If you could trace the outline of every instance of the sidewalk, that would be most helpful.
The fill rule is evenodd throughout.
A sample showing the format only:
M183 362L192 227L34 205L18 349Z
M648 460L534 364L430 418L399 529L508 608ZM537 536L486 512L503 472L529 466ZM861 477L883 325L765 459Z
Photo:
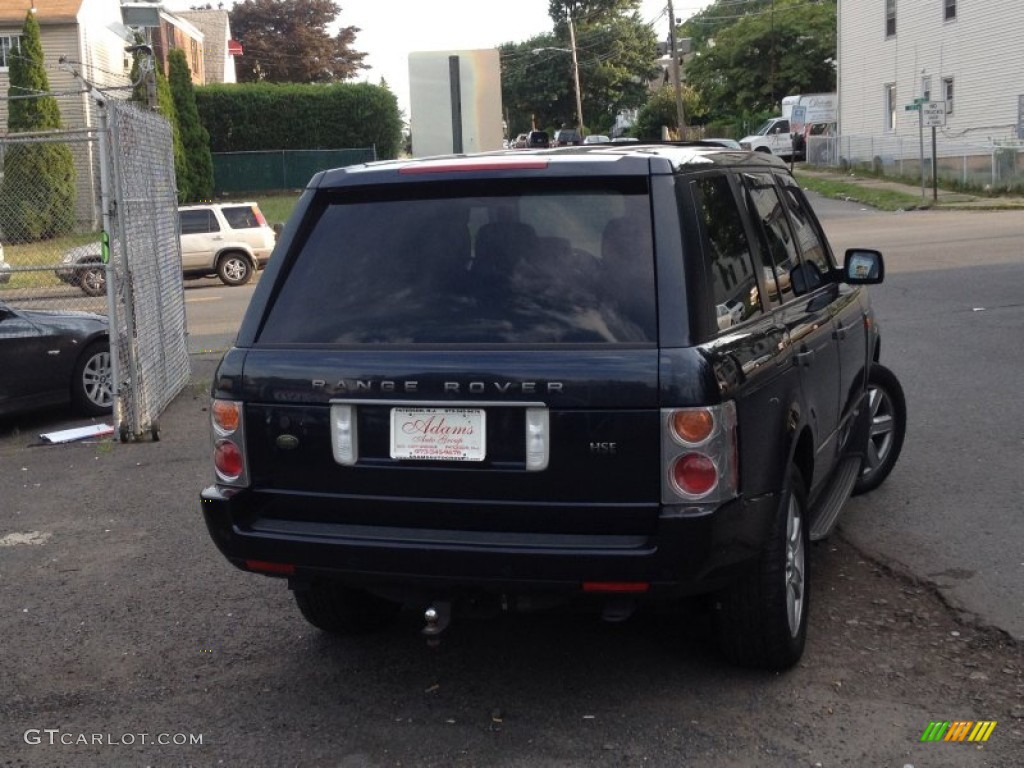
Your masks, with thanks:
M853 188L848 199L856 200L856 188L861 187L896 192L917 198L921 204L915 207L970 210L1001 210L1024 209L1024 195L1004 196L984 196L938 188L936 200L930 182L922 194L921 186L888 179L882 179L858 174L854 171L843 172L838 169L809 168L799 164L793 168L798 174L826 181L849 185Z

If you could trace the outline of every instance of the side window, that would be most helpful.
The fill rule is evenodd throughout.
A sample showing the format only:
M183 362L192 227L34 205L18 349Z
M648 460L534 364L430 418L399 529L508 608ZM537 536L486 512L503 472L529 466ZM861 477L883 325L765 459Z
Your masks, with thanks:
M185 235L190 234L204 233L209 231L208 214L207 210L190 210L180 212L181 234Z
M803 281L794 280L794 291L797 295L814 289L828 281L828 276L834 264L824 234L804 195L793 178L781 174L778 178L782 186L784 197L789 208L791 222L803 261L802 273Z
M769 301L784 303L795 297L790 274L800 264L797 243L786 216L783 204L770 173L760 174L744 174L743 179L749 195L764 259L764 276Z
M751 250L743 225L743 217L727 178L721 175L702 177L693 182L693 190L712 277L713 293L719 331L760 314L762 309Z

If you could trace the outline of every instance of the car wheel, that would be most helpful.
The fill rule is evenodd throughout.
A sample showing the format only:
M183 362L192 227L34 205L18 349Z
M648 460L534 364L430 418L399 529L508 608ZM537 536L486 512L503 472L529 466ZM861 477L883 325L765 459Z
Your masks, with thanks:
M328 633L343 635L359 634L378 630L388 625L397 615L402 605L376 596L364 591L328 581L317 581L294 592L296 603L304 618L312 625Z
M904 393L897 377L886 367L876 363L870 367L868 385L868 407L871 420L865 455L859 476L853 490L854 495L865 493L875 489L887 478L898 460L905 437L907 413Z
M71 384L72 390L72 401L76 410L86 415L101 415L111 412L113 403L112 371L109 344L105 342L94 342L85 349L76 363Z
M106 295L106 268L100 263L92 263L81 269L79 273L78 282L80 288L86 295L94 297Z
M225 285L236 286L246 284L252 277L254 272L252 263L245 254L235 253L222 255L218 263L218 276Z
M715 615L719 644L725 656L732 662L743 666L774 670L788 669L801 658L806 639L809 606L808 531L806 496L802 476L796 467L792 465L780 505L754 569L720 593Z

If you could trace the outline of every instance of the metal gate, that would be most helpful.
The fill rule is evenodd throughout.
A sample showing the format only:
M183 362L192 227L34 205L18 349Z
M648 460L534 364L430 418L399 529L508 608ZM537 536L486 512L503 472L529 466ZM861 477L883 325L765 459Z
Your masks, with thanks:
M148 434L158 438L158 416L187 383L191 374L186 339L186 325L171 124L164 117L128 102L107 100L100 111L101 204L108 259L107 294L111 332L111 356L116 387L114 415L116 428L122 441Z
M0 276L0 299L14 308L84 310L109 316L115 430L122 441L158 435L158 416L187 383L191 375L186 339L186 326L171 125L164 117L133 104L92 90L90 108L83 111L81 100L85 94L42 94L41 98L57 98L62 115L88 116L85 128L0 136L0 169L11 169L6 161L44 163L43 168L55 158L73 166L56 184L36 184L26 173L0 175L0 243L8 266Z

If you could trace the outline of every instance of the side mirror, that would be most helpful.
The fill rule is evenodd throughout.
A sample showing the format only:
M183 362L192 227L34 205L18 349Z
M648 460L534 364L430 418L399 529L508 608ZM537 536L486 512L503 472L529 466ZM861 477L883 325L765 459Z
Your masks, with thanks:
M854 284L874 284L881 283L884 278L884 261L881 252L868 249L848 249L845 254L844 267L844 278L847 283Z

